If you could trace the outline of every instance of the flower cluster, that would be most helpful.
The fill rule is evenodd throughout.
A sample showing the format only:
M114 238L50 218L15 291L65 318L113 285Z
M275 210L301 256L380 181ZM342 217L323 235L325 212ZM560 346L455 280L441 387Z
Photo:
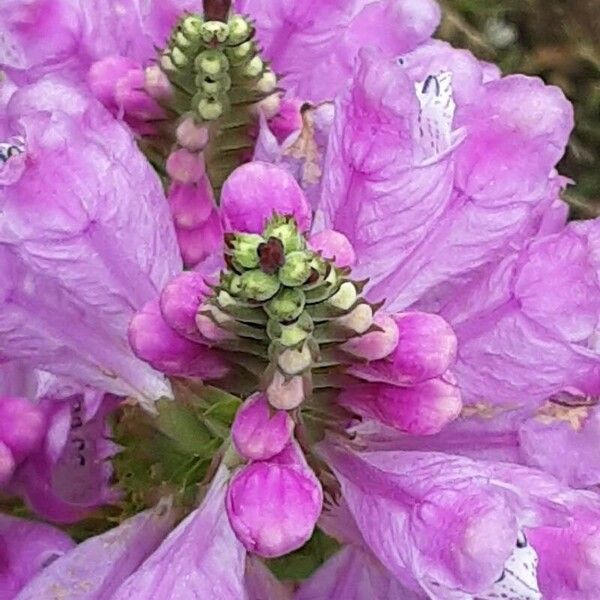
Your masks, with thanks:
M568 182L555 171L573 124L572 109L561 91L534 78L503 74L467 53L431 38L441 15L432 0L353 0L345 2L266 0L204 0L141 1L10 0L0 7L0 397L0 596L8 598L132 598L331 599L404 598L446 600L493 598L592 600L599 596L600 483L599 428L600 221L570 223L559 193ZM296 551L312 565L301 581L279 581L273 573ZM330 557L309 555L322 538L337 551ZM33 514L55 526L23 518Z

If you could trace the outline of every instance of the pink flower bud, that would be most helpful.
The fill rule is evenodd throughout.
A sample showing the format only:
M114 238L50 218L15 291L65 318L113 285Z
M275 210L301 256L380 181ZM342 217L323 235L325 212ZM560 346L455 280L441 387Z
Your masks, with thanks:
M25 398L13 397L0 397L0 440L10 449L16 460L20 460L36 449L45 433L45 418L41 409Z
M393 318L382 313L377 313L374 318L374 324L382 329L382 331L375 331L367 333L359 337L352 338L342 345L342 349L356 356L370 361L384 358L394 351L398 344L399 334L397 325Z
M116 82L115 91L115 98L117 105L124 110L126 114L145 121L149 120L166 118L165 112L152 96L150 96L144 88L145 75L142 69L139 68L134 70L130 70Z
M232 440L236 449L241 456L249 460L266 460L281 452L290 441L294 427L293 421L286 411L273 411L270 407L264 394L256 393L249 397L238 410L231 429Z
M341 404L363 416L375 419L398 430L415 435L431 435L439 432L445 426L459 416L462 406L460 390L451 377L430 379L410 387L402 387L385 384L367 384L346 389L342 391L338 399Z
M116 100L116 85L119 80L133 70L139 69L139 65L134 61L125 57L116 55L105 58L94 63L91 67L88 74L88 83L95 97L108 108L113 109L118 107Z
M206 177L202 177L200 181L186 184L180 183L174 183L170 188L168 197L175 225L179 228L193 230L203 225L211 214L215 206L213 195Z
M207 127L197 124L192 117L188 117L179 124L176 131L177 140L181 146L192 151L199 151L205 148L209 140L209 133Z
M167 76L158 65L153 65L145 69L145 74L144 87L150 96L157 100L168 100L172 95L173 91L169 80Z
M201 155L196 153L191 152L185 149L179 149L169 155L166 165L167 172L172 179L181 183L193 183L201 180L205 172L203 159Z
M456 357L457 345L456 337L450 325L438 315L418 312L399 313L393 317L398 329L398 342L394 351L384 359L375 361L365 365L356 364L349 368L350 373L367 381L403 385L412 384L442 375L453 363Z
M200 306L195 319L197 328L203 338L211 342L215 342L229 340L233 340L237 338L235 333L220 326L222 324L233 323L234 319L216 307L211 305Z
M281 167L262 162L256 161L244 165L236 169L225 182L222 190L221 201L222 218L225 231L234 231L254 233L262 233L265 226L274 213L294 216L300 229L305 232L309 229L312 219L310 208L302 190L292 175Z
M129 341L136 355L147 362L156 369L170 375L186 375L199 377L205 379L216 379L225 375L228 371L227 365L217 353L200 344L195 343L181 336L168 326L161 314L158 301L150 301L133 318L129 327Z
M201 303L210 292L210 288L206 282L204 274L191 271L186 271L170 281L162 291L160 299L160 306L161 312L167 324L179 334L193 341L200 341L201 337L196 324L196 314Z
M8 483L14 471L16 465L14 457L10 449L7 445L0 441L0 487Z
M180 249L184 264L187 268L192 268L212 254L216 252L221 252L223 243L223 233L218 212L214 209L210 216L202 225L197 228L189 230L188 229L176 228L176 233Z
M412 381L420 381L443 374L453 363L456 357L457 345L457 339L450 325L440 316L433 314L417 312L408 312L395 315L394 319L398 327L399 337L398 344L392 358L395 369Z
M266 394L269 402L274 408L285 410L291 410L299 406L303 401L305 396L304 387L302 376L297 375L287 380L279 371L276 371L267 389Z
M309 467L296 444L292 442L283 452L266 462L255 462L241 469L231 480L226 497L226 507L231 525L236 535L248 550L264 557L277 557L293 551L302 546L311 536L321 511L323 497L321 485Z
M355 265L356 261L356 257L353 246L345 235L333 230L324 230L310 237L309 244L310 248L315 251L321 253L323 257L334 261L338 267L351 267Z

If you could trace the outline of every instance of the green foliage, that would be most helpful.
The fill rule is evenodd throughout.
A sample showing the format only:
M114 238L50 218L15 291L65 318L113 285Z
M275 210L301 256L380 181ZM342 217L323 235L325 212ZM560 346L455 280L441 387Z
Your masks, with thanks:
M340 548L340 544L334 539L328 536L319 529L316 529L312 537L304 546L292 553L285 556L267 561L268 566L278 579L283 580L293 580L295 581L307 579L331 556Z

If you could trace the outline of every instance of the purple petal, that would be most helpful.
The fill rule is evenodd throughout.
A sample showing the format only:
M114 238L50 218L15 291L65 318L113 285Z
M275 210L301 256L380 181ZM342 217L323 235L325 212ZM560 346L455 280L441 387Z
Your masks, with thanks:
M187 600L191 598L228 598L241 600L245 598L244 585L244 566L246 553L230 527L224 507L224 500L227 482L227 472L223 469L218 472L202 505L188 516L167 538L159 547L118 589L110 599L115 600L161 600L165 598L172 600Z
M292 600L292 595L289 587L279 581L257 556L248 555L246 562L245 581L245 585L249 600Z
M153 552L173 525L175 514L167 504L160 504L154 509L145 511L129 519L117 527L101 535L88 539L54 562L28 584L19 596L19 600L28 600L59 597L65 600L101 600L112 598L120 584Z
M359 549L350 546L343 549L330 559L313 574L311 578L304 582L294 596L295 600L362 600L385 599L422 600L426 599L425 594L406 589L386 570L382 566L378 561Z
M585 392L594 393L600 388L600 363L595 349L596 325L600 318L600 289L597 278L598 262L593 250L600 230L600 221L590 221L581 224L573 223L560 233L547 236L531 242L520 252L506 259L478 282L453 299L443 310L443 315L453 326L459 340L459 351L455 371L467 403L489 400L498 403L530 402L539 403L569 386L576 386Z
M386 0L382 2L369 2L330 0L326 2L315 1L295 3L278 0L255 0L249 3L248 8L257 21L258 34L266 55L273 64L275 70L286 74L283 80L285 87L299 97L316 102L333 98L351 76L353 58L361 47L379 47L389 58L409 50L429 37L437 26L440 16L439 7L429 0L416 3L409 0Z
M59 530L44 524L32 522L0 514L0 591L0 598L7 600L14 598L25 585L40 572L45 573L49 566L60 557L71 550L75 545L69 537Z
M3 188L0 240L4 243L0 262L3 273L2 296L7 304L0 325L4 353L36 361L37 366L116 393L155 397L158 389L165 394L165 381L130 353L126 338L127 325L137 308L156 296L167 280L181 268L176 241L160 182L126 130L112 119L98 104L65 85L47 79L15 93L8 108L13 125L25 134L28 166L20 180Z

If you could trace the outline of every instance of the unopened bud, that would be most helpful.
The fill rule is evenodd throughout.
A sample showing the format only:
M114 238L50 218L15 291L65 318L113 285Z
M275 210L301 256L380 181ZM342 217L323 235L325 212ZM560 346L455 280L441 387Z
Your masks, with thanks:
M267 239L272 237L278 239L282 242L285 254L300 250L304 250L306 246L304 238L299 232L297 224L293 218L282 218L274 217L265 229L263 236Z
M358 334L364 334L370 328L373 323L373 312L371 306L364 303L358 305L348 314L335 320L338 324L351 330Z
M199 37L202 29L203 21L199 16L195 15L188 15L183 21L181 25L181 29L186 36L193 39Z
M145 75L144 88L150 96L157 100L164 100L171 97L173 90L168 78L158 65L153 65L145 69Z
M203 98L198 102L197 109L198 113L203 120L212 121L218 119L223 113L223 104L219 101L214 98Z
M281 370L288 375L297 375L309 368L313 360L310 350L307 344L304 344L301 350L291 349L286 350L278 357L277 362Z
M218 50L206 50L197 55L195 62L195 67L197 71L201 71L207 75L214 77L227 72L229 65L227 58L224 53Z
M284 264L279 270L279 278L282 284L291 287L302 285L309 277L311 272L311 256L307 252L301 251L297 251L286 255Z
M255 114L263 114L266 118L270 119L274 117L278 114L280 108L281 102L281 95L278 93L273 93L259 102L255 104L252 108L252 112Z
M258 301L265 301L271 298L276 294L280 287L280 283L276 275L266 273L261 270L257 269L251 271L247 271L240 276L240 292L242 296L248 299Z
M264 239L259 234L236 234L232 241L232 257L235 262L244 269L256 269L259 265L259 258L258 249L259 245L263 243Z
M264 64L261 58L257 54L247 64L244 69L244 74L249 77L256 77L261 74L264 67Z
M232 82L230 76L226 74L216 79L209 77L200 76L196 78L196 83L205 93L212 95L218 95L227 92L231 88Z
M300 289L283 288L265 305L264 309L271 318L281 322L291 321L299 317L304 308L305 302L304 294Z
M247 20L243 17L239 15L235 15L228 20L229 32L228 42L232 44L239 44L247 40L251 33L251 28Z
M176 67L181 68L186 66L188 62L188 58L178 47L174 47L171 51L171 59L173 63Z
M227 54L232 61L237 64L244 61L252 52L254 48L254 42L248 41L227 50Z
M208 305L202 305L196 316L196 324L199 331L204 338L211 341L219 341L235 339L237 335L225 329L221 326L233 322L233 319L228 315L214 306Z
M205 42L210 42L215 39L220 42L224 42L227 38L229 34L229 28L226 23L219 21L208 21L202 24L200 34L202 38Z
M199 151L205 148L209 140L209 134L208 130L205 126L197 124L193 117L187 117L178 126L176 132L177 142L183 147L192 151Z
M160 59L160 64L162 69L166 72L172 73L177 71L177 68L174 63L169 54L163 54Z
M274 91L277 85L277 79L274 73L270 70L266 70L256 85L256 89L261 92L266 93L270 93Z
M341 310L348 310L355 304L357 297L357 290L352 282L347 281L342 284L339 290L326 302L330 305Z
M270 404L274 407L283 410L292 410L300 405L304 399L304 390L303 381L301 376L297 376L287 379L278 371L276 371L270 384L267 389L266 394Z
M180 31L174 35L174 39L175 43L179 48L183 48L185 49L190 47L191 43L189 39Z

